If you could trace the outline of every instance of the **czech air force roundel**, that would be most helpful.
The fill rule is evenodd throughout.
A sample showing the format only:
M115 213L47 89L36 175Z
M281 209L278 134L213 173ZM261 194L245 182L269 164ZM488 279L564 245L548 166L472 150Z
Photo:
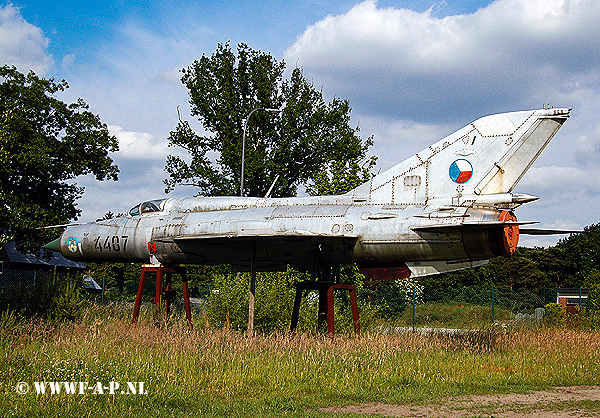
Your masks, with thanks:
M472 166L470 162L464 159L458 159L451 164L449 171L450 178L456 183L460 184L465 183L471 178L473 170Z

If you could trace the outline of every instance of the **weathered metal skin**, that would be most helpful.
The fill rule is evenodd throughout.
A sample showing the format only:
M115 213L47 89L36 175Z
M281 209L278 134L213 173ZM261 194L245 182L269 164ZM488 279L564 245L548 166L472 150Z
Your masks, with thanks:
M251 247L256 248L256 265L259 271L281 269L289 264L309 269L315 266L355 262L370 269L380 266L395 272L409 271L415 276L459 269L481 264L495 256L513 254L518 243L519 223L512 211L521 204L536 200L535 196L513 193L514 187L569 116L571 109L543 109L488 116L477 120L345 195L293 198L205 197L157 200L138 205L126 216L68 228L60 237L60 250L65 257L73 260L146 263L150 260L164 264L231 264L234 269L246 270L250 267Z

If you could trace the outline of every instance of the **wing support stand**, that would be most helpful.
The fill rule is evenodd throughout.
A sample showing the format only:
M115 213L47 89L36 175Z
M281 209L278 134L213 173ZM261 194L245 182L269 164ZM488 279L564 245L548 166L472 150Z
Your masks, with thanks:
M191 330L193 327L191 312L190 295L187 280L187 270L183 267L178 267L174 268L154 265L143 265L141 271L141 275L135 302L132 323L133 324L137 323L140 309L144 286L148 273L155 273L156 277L155 308L155 315L159 318L161 311L161 300L164 300L165 306L164 312L166 321L170 314L171 300L176 296L176 292L172 288L172 284L171 280L172 274L179 274L181 278L182 282L183 293L187 324ZM165 284L164 295L162 287L163 277L165 278Z
M360 326L355 287L354 285L346 284L337 284L332 282L316 281L305 281L296 283L296 292L291 321L290 332L295 333L297 328L299 317L299 313L302 296L304 290L317 290L319 293L319 328L321 328L323 315L327 320L328 336L333 339L335 333L334 314L334 290L346 290L350 292L350 298L353 322L355 334L360 335ZM323 299L326 302L324 307L322 303Z

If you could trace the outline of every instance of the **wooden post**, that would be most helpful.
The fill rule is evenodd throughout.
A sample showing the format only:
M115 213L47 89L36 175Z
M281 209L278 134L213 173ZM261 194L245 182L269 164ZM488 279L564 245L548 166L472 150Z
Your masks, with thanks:
M253 241L251 244L251 252L250 275L250 283L249 306L248 329L248 336L251 337L254 335L254 321L255 299L256 273L256 243Z
M296 292L293 309L292 315L291 319L290 332L295 333L297 328L299 317L299 313L302 296L304 289L301 283L296 283Z
M168 272L165 275L165 280L166 284L165 291L165 320L168 320L168 317L170 313L171 299L174 295L175 292L172 293L172 284L171 279L172 273Z
M159 316L160 315L160 311L162 291L162 277L163 273L162 268L157 268L156 271L156 280L155 303L155 316Z
M184 302L187 322L190 329L193 329L193 325L191 315L190 297L187 280L187 272L184 268L179 271L180 276L181 274L184 298Z

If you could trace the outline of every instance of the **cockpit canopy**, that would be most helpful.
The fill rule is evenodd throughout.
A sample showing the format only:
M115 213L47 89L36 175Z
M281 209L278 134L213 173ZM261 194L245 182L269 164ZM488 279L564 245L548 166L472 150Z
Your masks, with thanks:
M129 216L137 216L137 215L150 213L163 211L164 207L164 202L168 199L159 199L148 201L138 204L132 208L129 212Z

